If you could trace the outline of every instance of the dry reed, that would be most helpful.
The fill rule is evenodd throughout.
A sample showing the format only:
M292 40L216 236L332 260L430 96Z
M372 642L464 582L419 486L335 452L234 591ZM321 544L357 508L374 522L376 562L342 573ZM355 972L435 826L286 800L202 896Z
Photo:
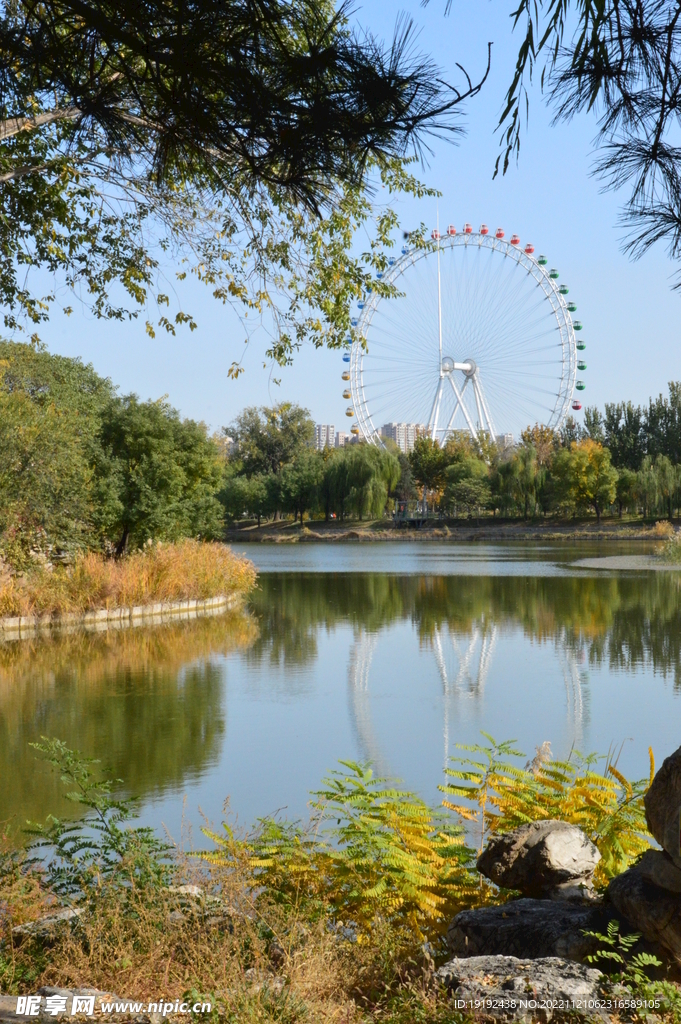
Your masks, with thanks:
M236 556L226 545L185 540L173 545L156 544L118 560L95 553L79 555L72 566L48 569L40 566L23 577L13 577L3 582L0 589L0 616L81 612L102 608L138 606L151 603L247 594L255 584L256 573L251 561Z

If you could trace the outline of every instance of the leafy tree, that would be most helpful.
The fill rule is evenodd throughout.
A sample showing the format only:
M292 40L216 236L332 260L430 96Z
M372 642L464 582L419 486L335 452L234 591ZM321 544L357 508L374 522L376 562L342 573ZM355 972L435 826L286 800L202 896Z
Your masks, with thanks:
M584 434L599 444L605 444L605 438L604 419L597 407L591 406L584 409Z
M678 484L678 475L676 469L667 456L662 455L658 455L654 463L654 469L657 476L659 494L665 506L668 517L671 521L673 517L673 504Z
M3 552L15 566L24 565L30 549L41 551L67 551L97 543L98 528L109 496L107 488L94 485L92 467L102 456L98 435L102 412L114 397L115 390L109 381L98 376L90 365L84 365L78 360L52 355L38 346L1 341L0 346L0 529Z
M559 433L560 443L562 447L569 448L573 442L577 442L583 439L584 433L582 428L570 414L566 419Z
M491 489L489 479L489 468L484 461L474 456L463 456L448 466L445 472L446 485L443 498L443 504L448 508L452 506L463 509L468 514L488 506L491 498Z
M314 424L307 410L290 403L281 403L271 408L247 407L237 418L234 423L227 431L234 441L233 458L238 459L243 472L248 476L260 473L277 473L287 464L291 462L305 449L312 445L314 438Z
M536 450L532 446L522 445L517 450L513 458L514 474L513 479L517 488L517 494L523 505L525 518L528 517L530 506L535 502L540 473Z
M559 440L555 432L550 428L538 423L533 427L527 427L521 434L521 440L524 446L534 448L538 465L543 468L549 464L559 444Z
M646 451L646 440L643 411L640 407L634 407L630 401L626 403L606 404L604 421L605 445L610 450L613 465L618 468L624 467L630 470L637 471L640 467Z
M374 276L363 258L350 257L348 240L370 216L366 182L376 167L400 188L408 181L401 166L406 153L418 153L428 132L457 133L455 107L479 89L468 80L462 92L447 85L430 62L414 57L408 25L388 48L349 29L346 18L329 1L219 0L81 3L76 0L20 0L4 6L0 15L0 198L3 212L0 253L0 292L7 324L14 327L22 315L35 324L46 318L55 294L35 295L26 283L26 268L38 266L59 274L90 304L96 316L136 317L151 293L161 306L170 304L158 271L163 252L173 253L182 278L191 270L210 287L215 297L257 311L275 308L273 353L283 360L302 334L340 344L349 325L349 305ZM180 308L174 317L162 313L157 324L171 331L193 317Z
M660 394L657 399L651 399L645 415L646 447L647 453L654 458L660 455L667 456L675 465L681 463L681 383L669 382L669 398Z
M220 491L218 497L225 511L227 518L233 520L241 518L244 514L255 516L260 527L262 517L270 515L276 508L278 494L274 494L277 481L271 475L263 474L255 474L250 477L234 475L228 477Z
M414 480L410 462L407 454L399 449L394 453L398 461L400 472L399 479L394 488L394 495L397 500L402 501L407 501L417 499L417 492L414 484Z
M92 541L94 532L90 464L88 460L88 445L83 442L77 413L34 402L23 391L8 395L3 389L0 393L0 543L4 557L16 568L25 567L31 551L45 554L86 546Z
M621 518L623 508L631 509L635 504L638 495L637 486L637 474L632 470L625 468L618 469L618 477L616 487L616 498L619 510L619 515Z
M376 518L381 516L384 512L389 492L396 484L399 477L399 462L393 454L369 444L357 444L345 449L348 466L348 482L350 486L349 502L357 513L360 520L367 514Z
M295 519L299 514L302 525L305 512L315 510L318 504L320 483L323 475L323 462L319 453L308 448L300 451L292 462L286 464L281 470L278 481L281 506L285 511L293 511Z
M102 476L114 478L117 489L117 507L110 523L110 536L115 537L117 554L123 553L129 545L140 546L149 538L172 541L184 536L218 537L222 529L222 507L216 496L221 482L222 466L219 451L207 435L205 426L190 420L181 420L178 412L162 401L141 403L134 394L110 404L102 422L101 439L107 459Z
M646 456L637 475L637 494L643 506L643 512L644 518L653 512L659 500L659 482L657 474L654 467L653 460L650 456Z
M445 449L441 448L439 444L429 437L418 437L415 442L413 450L409 453L409 460L414 479L423 490L423 499L425 504L427 492L432 489L438 491L443 487L445 470L450 461L450 457Z
M602 510L614 502L616 496L617 470L612 467L608 450L589 438L572 443L569 449L562 449L554 459L553 472L560 484L563 497L576 508L592 507L595 512L599 523Z

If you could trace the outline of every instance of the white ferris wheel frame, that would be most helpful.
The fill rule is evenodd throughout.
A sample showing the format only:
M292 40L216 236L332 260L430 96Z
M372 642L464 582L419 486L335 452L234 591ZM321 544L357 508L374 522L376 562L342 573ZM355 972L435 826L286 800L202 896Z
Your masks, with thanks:
M438 254L438 293L440 288L439 273L439 254L448 248L475 246L497 252L504 257L513 259L535 280L550 304L557 323L562 353L561 373L555 405L545 425L555 431L561 428L569 412L576 382L577 360L576 341L572 318L565 299L548 270L522 248L492 234L469 233L445 234L421 247L402 251L402 255L393 262L382 275L382 283L393 284L414 264L432 254ZM483 389L484 368L478 367L472 359L466 362L453 362L453 368L443 370L441 327L441 314L439 309L440 345L440 375L434 381L435 392L427 431L434 440L441 433L441 444L445 443L453 428L454 416L460 407L472 437L476 440L481 431L495 438L495 430ZM379 430L373 423L364 392L363 369L368 330L380 301L392 301L372 291L367 296L360 314L355 323L356 339L350 349L350 379L353 408L360 431L365 441L385 447ZM439 428L438 420L442 394L448 383L457 399L446 429ZM463 394L470 381L478 415L479 430L475 426L463 401ZM464 379L460 387L453 376L458 372L463 373Z

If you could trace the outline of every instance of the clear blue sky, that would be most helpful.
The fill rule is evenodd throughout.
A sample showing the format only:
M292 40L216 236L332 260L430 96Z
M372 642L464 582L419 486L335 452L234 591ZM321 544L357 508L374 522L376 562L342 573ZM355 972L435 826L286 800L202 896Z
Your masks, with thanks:
M643 402L681 376L678 340L681 296L670 289L676 268L659 247L634 264L620 252L619 206L623 197L599 192L599 183L590 176L595 120L588 116L554 128L537 89L532 96L529 126L524 135L519 166L512 166L505 178L491 179L499 141L494 132L520 39L512 36L509 15L516 0L454 0L449 17L444 17L445 0L432 0L425 10L417 0L406 0L398 6L383 0L366 0L357 7L356 20L382 38L391 37L397 13L403 11L419 25L418 48L431 56L450 77L458 60L476 77L485 68L487 40L494 42L491 74L481 94L466 106L466 135L457 147L436 140L422 179L441 190L440 222L500 225L534 244L559 270L578 306L588 346L587 388L582 399L588 405L623 399ZM228 423L243 406L291 399L309 408L315 420L343 425L345 404L339 388L340 354L307 349L299 353L292 368L274 373L282 385L271 385L269 368L262 369L266 338L253 341L244 362L247 371L236 382L226 378L229 365L243 353L243 332L235 316L211 299L208 290L194 283L182 293L183 305L195 314L199 327L193 334L182 328L174 339L161 332L154 341L145 336L143 323L111 324L93 320L77 310L68 320L58 311L40 333L52 352L80 356L126 391L153 398L165 394L184 415L207 421L214 428ZM435 202L402 201L400 211L406 228L435 222Z

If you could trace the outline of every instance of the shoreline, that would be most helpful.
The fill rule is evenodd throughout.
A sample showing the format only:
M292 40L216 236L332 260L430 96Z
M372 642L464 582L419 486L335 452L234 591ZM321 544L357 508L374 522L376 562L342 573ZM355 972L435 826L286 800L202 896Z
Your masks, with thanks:
M496 540L507 542L535 540L567 542L574 541L609 541L662 543L668 538L655 532L654 528L641 523L631 522L613 524L520 522L474 523L462 521L458 523L445 522L415 528L401 527L379 521L367 523L355 523L351 526L314 522L310 524L272 523L226 530L224 539L227 544L254 543L290 544L315 542L340 543L348 541L373 542L400 541L466 542Z
M100 632L112 629L125 629L173 621L218 615L235 607L242 599L242 595L236 594L229 596L221 595L213 598L151 603L146 605L129 607L102 608L81 613L48 614L7 617L0 618L0 642L21 639L34 638L41 633L56 630L61 632L70 631Z

